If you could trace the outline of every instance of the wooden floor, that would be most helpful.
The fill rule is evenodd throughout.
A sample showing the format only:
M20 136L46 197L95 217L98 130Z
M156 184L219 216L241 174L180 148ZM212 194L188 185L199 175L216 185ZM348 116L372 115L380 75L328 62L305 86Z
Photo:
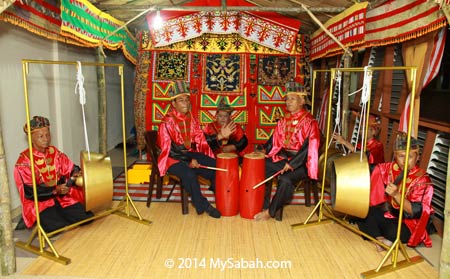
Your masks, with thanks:
M39 257L21 273L22 275L69 276L84 278L198 278L360 278L360 274L376 268L385 254L376 251L373 243L364 240L358 235L335 223L323 224L316 226L293 230L290 225L303 222L313 208L297 205L286 206L283 221L254 222L237 216L214 219L204 215L198 216L191 205L189 215L181 215L181 205L177 203L152 203L150 210L141 202L135 204L142 217L152 221L151 225L140 224L114 214L97 220L91 224L74 229L63 234L53 243L60 254L71 259L70 265L64 265ZM376 278L438 278L438 271L425 261L380 276ZM412 249L406 248L410 257L418 254ZM399 261L404 257L399 252Z

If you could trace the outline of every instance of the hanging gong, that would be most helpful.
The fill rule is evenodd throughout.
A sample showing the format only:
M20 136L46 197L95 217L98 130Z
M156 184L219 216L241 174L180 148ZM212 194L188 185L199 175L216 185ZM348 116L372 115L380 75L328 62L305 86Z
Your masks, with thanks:
M325 186L329 187L331 178L332 166L333 163L336 159L344 156L342 151L334 147L330 147L329 149L328 147L327 158L327 162L325 178ZM318 162L319 170L319 174L318 178L321 179L323 178L323 173L325 166L324 167L325 159L325 149L324 147L319 150L319 157ZM327 146L324 143L323 146Z
M334 210L354 216L364 218L367 216L369 207L370 191L370 174L368 161L366 156L362 156L362 161L361 158L360 153L352 153L347 156L334 160L332 167L330 188L331 186L331 192L332 206Z
M90 152L90 157L87 151L82 151L80 154L81 170L82 168L84 190L85 206L85 211L99 211L111 207L113 194L113 177L110 157L103 154Z

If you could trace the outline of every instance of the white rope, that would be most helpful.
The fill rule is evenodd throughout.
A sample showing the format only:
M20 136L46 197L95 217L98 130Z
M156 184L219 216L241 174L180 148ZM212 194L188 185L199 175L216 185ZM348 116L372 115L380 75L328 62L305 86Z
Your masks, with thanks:
M342 75L341 71L337 71L336 78L335 77L336 82L337 92L337 99L336 110L335 125L333 130L333 134L338 133L340 136L341 132L341 118L340 120L341 112L341 93L340 95L341 89L342 79ZM332 136L328 145L328 149L330 147L333 140Z
M370 71L368 66L364 66L364 80L363 84L362 91L360 106L361 106L360 121L358 127L358 131L356 141L356 143L359 143L358 138L360 134L361 126L362 124L362 129L363 133L361 133L361 143L362 143L360 155L360 161L362 161L364 151L365 147L364 144L365 140L365 136L367 117L367 104L369 100L371 91L372 75L372 71Z
M86 103L86 93L84 87L84 77L82 73L81 61L77 61L77 72L76 79L77 77L77 82L75 86L75 94L79 93L79 99L82 109L83 121L84 129L85 143L88 154L88 160L90 160L90 152L88 139L86 121L84 106Z

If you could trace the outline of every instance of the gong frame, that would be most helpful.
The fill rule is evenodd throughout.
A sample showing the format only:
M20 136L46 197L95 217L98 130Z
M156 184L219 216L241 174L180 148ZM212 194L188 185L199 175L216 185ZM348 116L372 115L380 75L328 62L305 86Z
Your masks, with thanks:
M295 229L305 228L311 226L330 223L334 221L353 232L369 239L388 251L379 264L376 269L361 273L361 278L371 278L419 263L423 261L422 256L409 257L405 248L401 242L400 237L403 214L399 214L396 239L390 247L378 240L349 224L347 216L339 217L334 214L332 208L324 201L325 182L328 154L328 148L326 148L324 158L324 168L322 178L320 199L316 205L303 223L292 224L290 228ZM334 83L336 72L363 72L366 70L371 72L382 70L399 70L410 71L410 78L412 83L411 94L411 99L415 101L417 67L407 66L393 66L389 67L379 67L355 68L332 68L329 70L317 70L313 71L313 84L315 84L316 72L331 72L330 80L329 95L327 111L327 117L326 138L325 143L329 142L330 138L331 118ZM404 177L407 177L408 163L411 141L412 121L414 109L414 101L412 101L410 111L408 117L408 125L407 140L405 164L403 172ZM367 136L368 124L370 112L370 97L368 102L365 120L365 135L362 150L366 151ZM399 211L403 213L405 195L406 179L403 179L401 186L401 198ZM398 262L398 252L400 249L405 259ZM316 211L318 211L318 220L309 222ZM384 265L391 255L392 255L391 264ZM371 92L371 83L369 86L369 92ZM312 95L314 96L314 86Z
M65 257L59 254L50 239L50 237L61 232L74 228L82 224L104 217L113 213L126 218L149 226L152 222L143 218L133 202L129 194L127 171L127 161L126 138L125 121L123 64L100 63L92 62L80 62L82 66L107 67L117 67L121 83L121 102L123 146L124 173L125 175L125 195L122 201L114 208L108 209L100 212L91 217L56 230L49 232L45 232L41 225L40 218L40 214L36 214L36 224L27 242L19 241L14 242L16 246L37 255L50 259L59 263L67 265L71 262L70 258ZM40 212L38 202L35 175L35 168L32 147L30 124L30 117L27 78L29 71L30 64L70 65L76 66L78 70L78 62L74 61L29 60L23 58L22 63L22 71L24 91L26 115L27 121L27 134L32 177L35 212ZM32 245L33 240L37 237L39 246ZM131 215L131 207L135 214ZM48 249L45 248L47 243Z

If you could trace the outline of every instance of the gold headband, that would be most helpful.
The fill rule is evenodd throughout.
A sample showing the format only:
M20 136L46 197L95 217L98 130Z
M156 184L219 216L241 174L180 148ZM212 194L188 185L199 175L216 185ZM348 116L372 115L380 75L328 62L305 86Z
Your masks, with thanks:
M301 96L307 96L309 95L305 92L290 92L286 93L286 95L293 94Z
M190 96L190 93L180 93L176 95L169 98L172 100L172 101L181 96L185 95Z

